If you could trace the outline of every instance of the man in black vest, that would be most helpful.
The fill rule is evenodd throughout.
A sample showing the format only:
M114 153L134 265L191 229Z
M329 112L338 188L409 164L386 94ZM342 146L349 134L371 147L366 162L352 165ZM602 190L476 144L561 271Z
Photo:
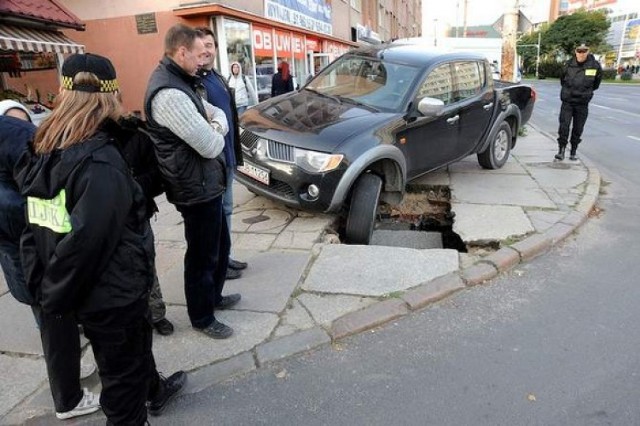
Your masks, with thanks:
M151 75L145 98L145 112L148 123L148 131L154 143L159 166L164 182L168 201L172 203L183 216L187 246L184 263L185 294L190 321L194 328L215 339L229 338L233 332L232 328L216 320L213 309L229 309L240 301L240 294L222 296L228 261L230 240L222 205L222 199L226 183L224 154L224 136L228 131L227 119L223 111L203 100L196 91L200 81L195 72L202 66L206 52L200 33L194 29L178 23L169 30L165 38L165 56Z
M578 145L581 141L581 137L588 114L588 105L593 96L593 91L599 88L602 77L602 70L600 65L590 53L588 47L583 43L576 48L574 57L565 64L560 80L562 86L560 95L562 102L559 120L558 142L559 150L554 159L564 160L566 147L569 137L569 130L572 120L570 160L577 160L576 154Z

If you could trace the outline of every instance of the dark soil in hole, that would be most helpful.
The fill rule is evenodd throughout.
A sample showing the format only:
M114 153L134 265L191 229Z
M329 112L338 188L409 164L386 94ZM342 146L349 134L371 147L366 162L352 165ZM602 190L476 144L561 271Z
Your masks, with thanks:
M460 236L455 233L452 228L454 221L455 213L451 211L450 196L450 189L446 186L409 186L402 203L394 206L384 204L380 206L380 213L377 227L388 229L407 229L419 231L437 232L442 235L443 247L465 253L467 252L467 248Z

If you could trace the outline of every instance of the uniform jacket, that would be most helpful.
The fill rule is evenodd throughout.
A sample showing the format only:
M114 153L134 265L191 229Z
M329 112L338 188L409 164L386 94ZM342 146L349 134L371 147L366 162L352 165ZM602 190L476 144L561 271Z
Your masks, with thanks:
M14 168L20 157L35 134L36 128L32 123L9 116L0 116L0 240L18 244L25 225L24 210L24 197L20 194L13 175Z
M602 70L600 65L595 59L590 53L584 63L577 62L575 56L565 64L561 77L561 101L574 104L586 104L593 98L593 91L599 88L602 78Z
M226 181L225 161L222 155L214 159L206 159L185 142L168 129L154 121L151 108L153 98L160 90L168 88L178 89L188 95L203 117L207 120L207 116L203 103L196 90L200 83L199 78L189 75L169 58L165 57L151 75L145 98L145 113L147 120L147 130L153 142L168 201L177 205L191 205L210 201L219 196L224 192Z
M147 217L151 218L158 208L153 198L158 196L164 192L161 175L156 158L154 146L147 132L145 123L140 119L133 116L123 118L117 123L109 123L109 130L116 136L116 140L134 178L141 187L146 200Z
M140 187L135 181L111 134L104 131L100 131L86 141L45 155L37 155L30 149L21 157L16 169L16 178L21 192L27 199L27 226L21 238L22 259L27 285L46 313L59 314L70 312L88 313L126 306L147 296L153 281L154 248L150 225L146 216L145 201Z

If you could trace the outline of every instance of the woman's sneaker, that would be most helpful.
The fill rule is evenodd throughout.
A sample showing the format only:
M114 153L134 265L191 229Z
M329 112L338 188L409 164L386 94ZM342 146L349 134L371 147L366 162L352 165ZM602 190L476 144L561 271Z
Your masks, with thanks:
M99 410L100 406L99 400L100 394L95 394L91 392L85 387L83 390L83 397L75 408L69 411L63 412L56 412L56 417L61 420L68 419L93 413Z

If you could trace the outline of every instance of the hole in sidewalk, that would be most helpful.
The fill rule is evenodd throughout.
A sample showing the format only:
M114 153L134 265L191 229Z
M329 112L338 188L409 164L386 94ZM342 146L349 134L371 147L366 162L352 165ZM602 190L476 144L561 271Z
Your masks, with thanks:
M451 193L449 187L444 185L423 185L409 184L402 203L394 206L381 203L375 225L371 244L416 248L440 248L453 249L464 254L476 248L467 246L458 234L453 231L455 213L451 211ZM345 219L339 225L338 233L341 241L345 241L344 232ZM422 231L421 234L415 232L415 236L409 231Z
M439 234L443 248L456 250L460 252L467 253L467 248L460 236L453 231L455 213L451 211L451 193L448 186L440 185L413 185L409 184L402 203L395 206L384 204L380 205L380 213L375 228L377 230L408 230Z

